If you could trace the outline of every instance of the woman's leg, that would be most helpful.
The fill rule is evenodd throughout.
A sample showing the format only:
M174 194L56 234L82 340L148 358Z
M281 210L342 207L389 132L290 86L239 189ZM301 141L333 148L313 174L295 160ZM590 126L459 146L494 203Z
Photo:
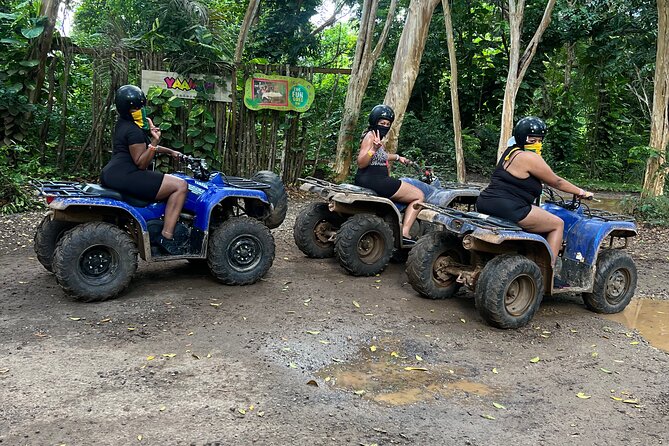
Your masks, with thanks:
M417 217L419 210L414 208L414 205L419 202L424 200L424 195L422 191L414 186L402 181L399 190L391 197L391 200L408 204L404 214L402 233L403 237L410 238L410 230Z
M563 236L564 224L563 220L541 208L533 205L529 214L522 220L518 222L520 226L530 232L534 233L547 234L546 238L554 255L553 264L554 267L560 249L562 244Z
M164 175L162 183L156 197L157 200L163 200L167 198L165 213L164 224L162 231L163 238L172 239L175 226L184 203L188 192L187 184L184 180L171 175Z

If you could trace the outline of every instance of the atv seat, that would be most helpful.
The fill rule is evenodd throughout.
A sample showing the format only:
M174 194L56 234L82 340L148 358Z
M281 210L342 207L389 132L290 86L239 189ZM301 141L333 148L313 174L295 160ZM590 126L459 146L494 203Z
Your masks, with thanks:
M481 220L503 229L518 231L523 230L520 226L513 222L509 220L497 217L482 213L476 212L468 212L464 214L470 218L477 220Z
M114 189L107 188L97 184L88 183L83 187L83 191L93 196L108 198L126 202L127 203L134 207L145 207L152 203L131 196L122 194Z

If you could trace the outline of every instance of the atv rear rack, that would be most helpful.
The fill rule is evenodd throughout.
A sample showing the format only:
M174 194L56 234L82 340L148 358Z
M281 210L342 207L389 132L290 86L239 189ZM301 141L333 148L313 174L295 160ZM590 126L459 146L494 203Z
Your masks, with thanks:
M39 195L43 196L60 197L70 197L93 196L97 196L98 194L84 191L85 185L77 182L49 181L41 181L35 180L30 183L33 187L39 191Z
M519 226L510 221L489 215L476 212L466 212L451 208L446 208L426 203L421 203L419 206L423 208L428 209L456 220L465 221L470 224L477 227L494 231L498 231L502 230L509 231L523 231L523 229Z
M322 196L327 196L330 192L339 193L354 193L372 196L376 196L377 194L371 190L348 184L336 184L310 176L306 178L297 178L304 183L301 189L307 191L316 193Z
M263 190L271 188L271 185L248 179L240 177L230 176L223 176L224 181L227 185L238 188L245 189Z

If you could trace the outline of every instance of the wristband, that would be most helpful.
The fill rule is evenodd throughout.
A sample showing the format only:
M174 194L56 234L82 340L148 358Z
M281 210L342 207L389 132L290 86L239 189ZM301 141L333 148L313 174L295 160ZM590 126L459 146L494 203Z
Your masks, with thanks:
M148 149L149 151L153 151L155 152L157 148L158 147L151 144L148 145Z
M373 150L368 150L368 152L367 153L370 158L373 157L373 156L375 152L371 151Z

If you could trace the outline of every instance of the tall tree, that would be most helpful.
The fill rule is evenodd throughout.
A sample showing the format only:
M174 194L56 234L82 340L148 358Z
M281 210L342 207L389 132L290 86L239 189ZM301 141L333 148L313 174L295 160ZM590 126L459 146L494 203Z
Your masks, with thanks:
M238 38L234 58L234 63L238 64L241 62L244 46L252 23L256 17L260 3L260 0L250 0L245 14L244 20L241 27Z
M387 39L389 30L394 16L397 0L391 0L384 26L375 46L373 42L379 0L364 0L358 37L356 44L355 55L352 63L351 70L337 144L337 154L334 168L336 181L342 181L348 176L351 162L354 133L359 116L363 96L374 68Z
M397 149L397 140L404 116L419 69L433 13L440 0L411 0L397 50L390 80L384 102L394 108L396 116L395 120L388 134L386 148L392 153Z
M557 0L548 0L542 19L534 35L528 44L522 56L520 56L522 27L525 5L525 0L508 0L508 13L510 33L509 64L502 111L500 138L497 157L499 158L506 148L507 141L512 132L516 97L526 72L537 50L538 45L551 20L551 14Z
M655 152L647 161L642 194L644 196L662 196L667 172L666 161L666 153L669 140L669 27L669 0L657 0L658 16L658 26L653 108L651 119L650 147Z
M442 0L442 4L444 11L445 24L450 65L450 87L452 115L456 161L457 181L464 183L466 180L466 174L463 150L462 141L462 134L460 112L458 90L458 77L457 62L454 39L450 5L449 0Z
M34 73L35 87L30 96L30 102L34 104L38 102L43 84L44 84L48 54L51 48L57 15L61 0L43 0L41 4L40 15L46 17L44 25L44 30L36 41L28 60L38 60L38 64Z

